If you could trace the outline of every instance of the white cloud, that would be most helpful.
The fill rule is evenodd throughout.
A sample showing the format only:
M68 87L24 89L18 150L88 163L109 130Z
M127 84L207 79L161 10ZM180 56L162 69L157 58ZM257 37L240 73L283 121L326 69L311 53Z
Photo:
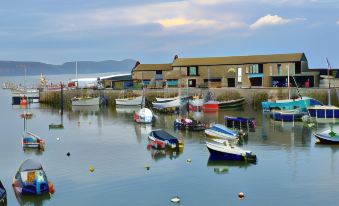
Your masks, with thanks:
M304 21L307 19L305 18L285 19L277 15L273 15L269 14L267 15L262 17L257 20L257 21L250 25L250 29L257 29L262 27L269 26L282 25L290 23L297 21Z
M246 25L237 14L231 12L215 14L205 7L202 0L189 0L187 1L165 2L140 5L134 5L115 7L93 10L84 11L77 13L64 14L57 17L55 21L58 25L59 31L78 31L93 30L103 28L112 28L128 26L158 25L164 32L177 29L179 33L189 32L208 28L209 32L218 31L225 29L235 29L247 27ZM222 0L211 0L210 4L216 4ZM238 1L240 0L225 0L229 2Z

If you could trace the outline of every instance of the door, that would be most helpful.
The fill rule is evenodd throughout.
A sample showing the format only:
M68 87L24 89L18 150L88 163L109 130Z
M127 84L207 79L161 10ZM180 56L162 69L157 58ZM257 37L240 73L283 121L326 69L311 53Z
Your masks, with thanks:
M235 87L235 78L228 78L227 81L228 83L228 87Z
M191 87L196 87L196 79L189 79L188 86Z

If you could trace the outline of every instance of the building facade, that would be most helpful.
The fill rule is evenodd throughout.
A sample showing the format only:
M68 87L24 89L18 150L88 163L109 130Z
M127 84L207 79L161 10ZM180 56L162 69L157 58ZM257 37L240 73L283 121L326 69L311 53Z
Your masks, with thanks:
M236 87L240 88L261 87L286 87L288 83L293 84L297 83L299 87L318 87L318 81L319 72L310 70L309 71L307 59L304 53L295 53L293 54L255 55L249 56L219 57L191 58L180 58L176 56L171 64L161 64L157 65L143 64L138 64L132 71L132 77L133 81L151 81L151 79L163 82L158 86L169 86L208 87Z

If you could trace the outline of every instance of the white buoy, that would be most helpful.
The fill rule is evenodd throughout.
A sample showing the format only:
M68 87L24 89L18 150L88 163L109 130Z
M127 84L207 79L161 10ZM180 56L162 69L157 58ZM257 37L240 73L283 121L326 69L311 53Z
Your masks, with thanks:
M177 196L172 198L171 197L171 202L175 203L179 203L181 201L179 197Z
M189 157L186 161L187 163L191 163L192 161Z
M56 138L58 142L60 139L59 137Z

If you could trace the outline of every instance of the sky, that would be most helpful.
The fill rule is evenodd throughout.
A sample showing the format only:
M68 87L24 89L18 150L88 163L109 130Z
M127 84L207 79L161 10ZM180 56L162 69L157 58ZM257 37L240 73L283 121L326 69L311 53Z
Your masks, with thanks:
M271 54L305 52L311 68L327 67L326 57L333 67L339 68L339 0L183 0L179 1L165 0L27 0L0 0L0 60L33 61L38 61L55 64L60 64L69 61L91 60L96 61L115 59L113 60L134 59L144 63L171 63L175 54L181 57L234 56L241 55Z

